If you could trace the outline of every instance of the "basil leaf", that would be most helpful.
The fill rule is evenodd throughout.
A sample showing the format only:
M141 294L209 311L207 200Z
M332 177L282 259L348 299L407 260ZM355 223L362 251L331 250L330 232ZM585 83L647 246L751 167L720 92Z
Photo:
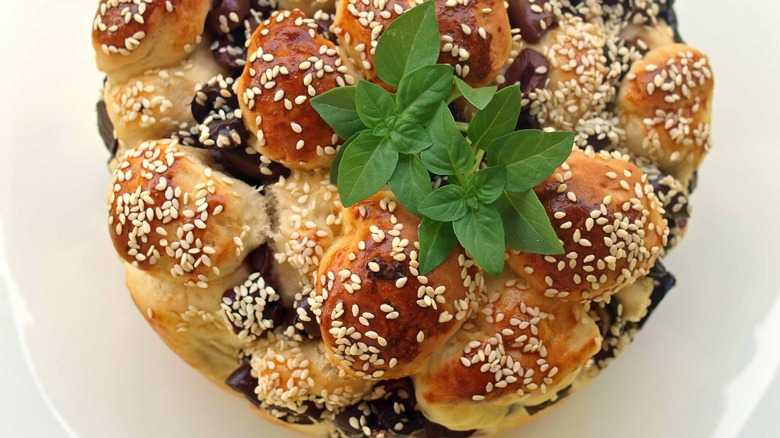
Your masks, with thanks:
M400 119L402 120L398 120L390 134L391 145L397 152L405 154L416 154L430 147L432 143L427 133L423 127L415 123Z
M389 146L387 138L377 137L367 131L358 135L345 151L340 161L337 182L339 193L341 197L341 201L344 206L349 206L373 195L383 187L391 176L399 155Z
M473 165L475 160L473 152L456 125L453 117L446 104L441 102L438 109L434 114L426 129L433 144L430 148L422 152L421 157L427 168L433 173L440 175L454 175L459 176L469 171Z
M421 275L425 275L440 265L450 254L457 243L457 239L454 233L451 222L440 222L427 218L423 218L418 228L418 237L420 245L419 258L419 270Z
M474 209L479 208L480 202L477 197L477 192L476 188L472 186L468 186L466 190L465 199L468 207Z
M439 56L440 44L440 37L435 12L435 6L433 2L426 2L407 11L390 24L379 38L375 51L375 69L380 79L390 85L397 87L402 77L421 66L435 64Z
M469 181L469 186L473 186L476 192L475 195L478 201L483 204L492 204L502 193L507 183L507 173L505 167L500 165L481 169L476 172Z
M481 148L483 144L488 144L497 138L514 131L517 125L521 107L521 96L518 84L504 88L495 95L488 105L482 110L477 111L470 123L468 130L468 136L475 148Z
M430 176L424 165L418 156L414 155L401 155L399 158L393 174L389 180L389 184L392 191L403 206L408 210L420 218L419 207L425 197L433 192Z
M357 86L355 99L356 109L359 117L365 126L372 128L379 126L388 118L396 115L395 103L392 95L380 86L372 83L361 80Z
M506 242L513 249L527 253L548 254L563 254L564 249L555 232L544 208L533 190L529 190L522 193L514 193L504 192L496 204L503 218L503 222L506 233Z
M356 87L352 86L346 87L338 87L316 96L310 99L311 105L317 112L322 119L343 139L347 139L365 128L358 115L355 103L356 95Z
M473 105L480 110L484 109L493 98L497 90L496 86L483 87L479 88L474 88L458 77L455 77L455 85L460 94Z
M406 119L425 125L430 120L433 113L438 107L441 102L446 101L452 92L453 67L449 65L438 64L421 67L404 76L398 85L397 98L397 104L400 114Z
M477 209L471 209L461 218L453 223L453 229L460 243L479 264L484 270L496 276L501 275L504 265L505 252L504 229L501 216L496 208L491 205L483 205Z
M444 221L454 221L464 216L468 209L466 202L466 190L462 187L454 184L450 184L434 191L426 197L419 206L419 211L425 216L435 220Z
M338 183L337 182L338 171L341 159L347 146L357 138L360 132L353 135L340 146L337 151L331 163L330 172L330 181L334 184Z
M524 192L538 185L551 174L567 159L571 152L575 135L571 132L546 132L538 130L523 130L513 132L495 140L486 148L489 165L506 165L507 173L507 190L511 192Z

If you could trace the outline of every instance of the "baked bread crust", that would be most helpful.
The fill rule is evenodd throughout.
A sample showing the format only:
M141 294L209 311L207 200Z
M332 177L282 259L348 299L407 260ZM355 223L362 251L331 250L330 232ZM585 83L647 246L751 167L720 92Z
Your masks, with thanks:
M208 167L190 148L179 146L175 140L157 140L143 143L127 152L115 171L109 197L109 225L115 249L126 262L158 278L176 281L185 286L207 288L209 281L231 273L241 265L245 255L265 241L269 226L264 199L251 187Z
M666 221L662 217L663 207L655 196L653 188L642 171L618 153L611 155L605 152L598 154L575 150L561 167L534 189L542 203L564 249L564 253L559 255L526 254L511 250L506 261L514 272L550 297L581 301L604 300L622 288L647 274L667 242L668 230Z
M575 131L574 152L553 175L534 188L566 252L561 255L524 254L508 248L502 276L485 274L459 245L438 268L422 277L417 269L419 219L399 205L389 190L344 209L327 170L342 141L311 107L311 97L362 78L381 84L373 67L375 42L391 22L415 5L418 0L202 0L100 0L92 34L98 66L105 74L103 135L116 154L110 165L114 173L107 198L109 234L126 270L127 287L141 314L172 350L214 382L244 395L261 417L304 433L334 436L466 436L497 433L535 417L586 385L625 349L675 281L659 261L686 233L697 169L711 147L712 73L707 56L681 42L669 1L619 2L552 0L457 0L434 0L442 39L439 62L448 63L471 86L520 84L524 105L517 127ZM475 109L462 98L453 104L457 121L468 122Z
M493 428L503 419L512 404L519 403L534 405L549 398L548 393L555 393L570 384L600 347L601 337L597 326L588 315L585 306L574 302L547 299L543 290L528 287L510 271L503 276L490 278L480 299L480 311L426 363L414 379L418 402L427 417L454 430Z
M168 346L188 363L218 385L223 386L226 379L237 367L238 359L243 343L230 330L226 330L220 303L223 291L243 281L250 273L250 268L243 265L232 273L210 283L206 289L188 287L184 287L178 282L154 277L125 263L126 284L134 303L149 324Z
M438 62L453 65L456 74L472 86L481 86L491 83L503 66L510 53L512 43L511 30L507 14L502 2L498 0L478 0L467 2L434 0L441 37L441 53ZM333 30L346 49L355 67L365 79L392 88L378 78L374 66L374 53L378 39L387 27L405 11L422 2L413 0L393 0L378 2L366 2L359 0L346 0L338 4Z
M644 59L633 64L621 87L617 102L618 111L626 128L626 144L632 154L648 157L657 162L660 168L685 181L699 168L703 158L712 147L710 130L714 81L708 58L697 50L683 44L672 44L651 50Z
M175 64L187 57L200 42L204 27L205 20L211 5L211 0L100 0L93 25L92 40L98 66L100 70L120 81L133 76L146 70Z
M189 137L191 127L196 123L191 110L191 103L195 95L198 85L224 72L214 59L207 47L202 44L188 57L176 63L151 69L130 77L125 82L110 75L104 87L103 94L108 114L113 123L114 135L120 143L117 155L121 156L125 152L146 140L177 136L183 139Z
M257 136L256 149L262 154L293 169L309 170L329 166L340 140L335 133L311 106L310 98L334 88L353 84L354 80L344 65L333 43L319 35L317 24L298 10L276 12L256 30L251 40L247 64L238 82L237 87L244 122L248 130Z
M472 311L471 305L482 286L482 278L473 262L466 257L462 249L453 251L441 265L424 276L419 274L417 231L419 219L404 209L389 192L381 192L344 210L342 235L323 256L319 266L316 294L308 300L321 328L322 336L331 358L349 373L368 379L395 379L410 376L453 335Z

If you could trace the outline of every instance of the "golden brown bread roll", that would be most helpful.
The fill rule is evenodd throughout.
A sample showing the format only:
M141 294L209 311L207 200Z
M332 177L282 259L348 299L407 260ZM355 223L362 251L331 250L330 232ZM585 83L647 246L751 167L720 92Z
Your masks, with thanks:
M539 44L529 47L544 55L548 63L543 72L548 78L544 86L529 90L527 97L530 101L528 112L544 127L551 127L557 130L571 130L577 125L578 121L588 113L598 112L604 109L615 93L610 81L616 81L620 73L614 69L606 55L607 35L603 24L596 22L586 22L577 17L570 17L559 22L559 26L548 31Z
M337 6L334 22L331 28L345 50L351 63L363 79L385 85L378 77L374 68L374 54L376 45L380 35L393 20L410 8L409 3L404 0L389 0L378 3L355 0L343 0Z
M157 278L175 281L185 285L207 288L209 281L231 273L241 265L244 255L264 242L268 234L269 222L266 212L265 200L251 187L206 166L193 150L170 140L147 141L127 152L115 171L109 197L109 226L115 248L124 261Z
M225 290L243 282L250 273L248 266L241 266L233 272L209 283L206 289L183 286L180 282L152 276L141 270L125 263L126 283L134 303L143 317L168 346L188 363L214 382L222 385L227 377L237 368L239 355L245 342L226 327L221 306L221 298Z
M648 157L658 162L660 168L685 182L699 166L712 145L711 128L712 97L714 82L708 58L697 50L682 44L661 46L649 52L643 60L633 64L621 87L617 102L617 109L626 128L626 145L632 154Z
M438 62L454 65L456 74L472 86L476 87L490 84L507 61L512 45L512 37L507 14L502 0L479 0L463 2L437 0L436 11L442 43L441 52Z
M631 24L621 31L620 37L630 46L635 47L639 50L646 53L647 51L675 43L675 36L672 28L664 22L659 22L652 25L647 25Z
M653 192L653 188L642 171L618 153L613 154L574 150L565 163L535 189L564 247L564 254L558 255L527 254L510 250L507 262L516 274L527 280L530 286L544 291L547 296L580 301L603 300L647 273L665 246L668 233L667 223L662 217L663 208Z
M473 261L465 257L463 250L455 251L436 269L424 276L419 274L417 231L419 219L400 206L390 192L381 192L344 210L342 235L322 257L317 276L317 293L308 299L320 325L323 339L332 358L350 373L366 379L394 379L411 375L457 330L472 310L471 305L482 285L482 278Z
M250 42L248 62L237 84L237 90L245 124L248 130L257 136L257 150L271 159L291 168L308 169L328 167L340 141L336 134L311 106L310 98L339 86L351 85L354 80L344 65L334 45L317 33L318 25L298 10L276 12L256 30Z
M92 40L95 49L98 68L119 82L150 69L175 64L189 55L200 42L205 20L211 5L211 0L101 0L93 23Z
M328 174L322 172L293 171L288 178L283 178L269 189L277 209L277 222L271 245L274 250L277 264L276 281L289 298L306 288L310 292L314 287L316 273L322 257L333 242L342 232L342 208L336 186L330 182Z
M491 83L505 63L510 53L512 41L511 31L503 2L498 0L478 0L467 2L435 0L437 16L441 38L441 52L439 62L453 65L457 75L473 86L481 86ZM333 30L345 48L356 68L366 80L383 84L377 76L374 66L374 52L378 39L390 23L408 9L421 2L414 0L393 0L378 2L366 2L358 0L345 0L338 4Z
M510 272L501 277L489 277L486 283L485 292L480 298L480 311L424 365L414 379L418 402L428 418L453 430L464 430L495 427L507 413L510 405L517 403L532 405L544 400L573 381L581 369L600 348L601 338L598 328L581 304L569 301L550 299L545 296L544 290L526 286Z
M174 136L186 137L195 123L191 110L191 103L196 93L198 85L223 72L222 68L216 63L207 47L201 45L190 57L167 66L152 69L131 77L125 81L118 81L111 75L105 84L103 96L109 116L114 126L114 134L120 143L118 155L146 140Z
M332 411L354 404L371 390L373 383L366 380L350 376L342 369L328 360L324 351L324 346L321 342L307 340L297 341L279 333L271 333L252 347L251 362L252 369L258 380L256 392L268 405L297 410L308 401Z

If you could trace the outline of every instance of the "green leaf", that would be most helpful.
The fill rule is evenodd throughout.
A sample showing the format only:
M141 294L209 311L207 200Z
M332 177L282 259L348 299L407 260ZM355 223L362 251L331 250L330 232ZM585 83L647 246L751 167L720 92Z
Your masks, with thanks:
M393 95L380 86L372 83L361 80L358 84L355 99L356 109L359 117L363 124L370 128L374 128L380 125L384 124L385 120L396 115L395 106Z
M338 87L316 96L310 100L312 106L326 123L343 139L348 139L356 133L366 128L363 124L358 115L355 102L357 89L353 86L346 87Z
M434 114L426 129L433 144L430 148L421 153L421 157L427 168L432 172L439 175L462 175L468 172L474 164L474 154L467 142L455 124L454 119L446 104L441 102L438 109Z
M505 253L504 230L502 223L502 217L494 206L481 205L479 209L471 209L461 218L453 223L453 229L459 241L463 246L484 270L496 276L501 275L503 270Z
M527 253L548 254L562 254L564 250L555 232L544 208L533 190L529 190L522 193L510 193L505 191L498 200L497 205L501 214L506 234L506 242L513 249Z
M416 154L430 147L432 143L427 133L424 128L416 123L403 120L398 120L390 133L390 139L392 147L398 152L404 154Z
M419 270L421 275L425 275L440 265L452 251L457 243L457 239L453 230L452 224L448 222L440 222L427 218L423 218L418 228L418 237L420 245L419 260L420 265Z
M337 179L340 162L346 148L349 144L355 140L362 131L354 134L341 145L338 149L331 163L330 172L330 180L333 184L337 183L338 179Z
M441 102L445 102L452 92L453 67L449 65L438 64L421 67L404 76L399 83L397 94L397 107L403 118L425 125L429 121Z
M414 155L401 155L399 158L393 174L389 180L389 184L392 191L403 206L408 210L420 218L419 206L425 198L433 191L430 176L424 165L418 156Z
M480 202L477 197L477 191L475 187L470 185L467 185L465 197L467 206L473 209L479 208Z
M465 98L473 105L480 110L484 109L493 98L497 90L496 86L483 87L479 88L474 88L460 78L455 77L455 85L460 94Z
M475 191L475 195L481 204L492 204L502 193L507 183L507 172L504 166L499 165L481 169L476 172L469 181L469 186L474 187Z
M513 85L505 88L495 94L495 95L488 105L482 110L477 111L470 123L468 130L468 136L475 148L484 148L483 145L488 144L494 140L515 130L519 116L521 107L521 93L518 85Z
M435 12L435 6L433 2L426 2L407 11L389 25L379 39L375 51L375 68L380 79L390 85L397 87L403 77L408 73L422 66L435 64L439 56L440 44L440 37Z
M465 215L468 208L466 202L466 190L460 186L452 184L441 187L434 191L426 197L419 206L419 211L425 216L438 221L454 221L459 219Z
M524 130L512 132L495 140L487 147L488 164L493 165L505 165L507 170L507 190L513 192L524 192L536 186L553 173L570 155L574 141L575 134L571 132L546 132L538 130Z
M397 152L390 147L387 138L377 137L367 131L358 135L345 151L340 161L338 173L337 184L343 206L349 206L373 195L385 185L393 173L398 157Z

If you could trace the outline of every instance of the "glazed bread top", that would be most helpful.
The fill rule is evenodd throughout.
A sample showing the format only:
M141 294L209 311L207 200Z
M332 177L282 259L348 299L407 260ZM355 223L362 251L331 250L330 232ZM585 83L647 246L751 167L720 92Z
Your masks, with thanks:
M200 42L204 27L205 19L211 7L212 0L101 0L93 23L92 40L96 52L98 67L108 75L117 79L128 78L145 70L175 64L187 57Z

